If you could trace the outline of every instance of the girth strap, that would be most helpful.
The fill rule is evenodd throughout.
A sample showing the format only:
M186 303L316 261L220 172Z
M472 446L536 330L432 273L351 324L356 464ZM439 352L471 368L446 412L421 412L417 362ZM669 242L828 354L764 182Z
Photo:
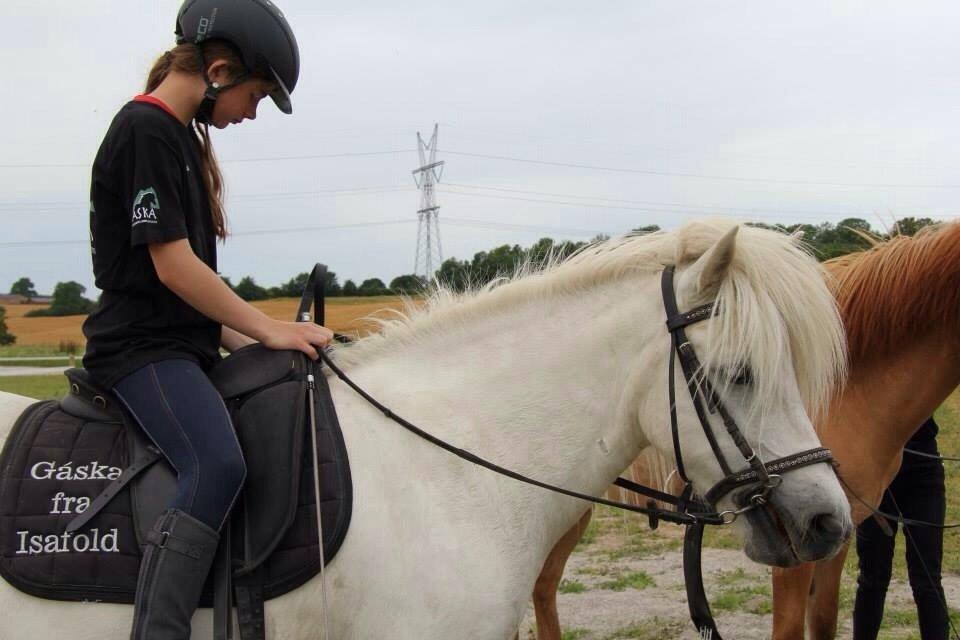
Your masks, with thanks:
M227 518L221 531L221 537L213 567L214 591L213 603L214 615L214 640L233 640L232 610L233 606L232 589L232 545L231 518Z
M64 531L72 533L83 527L107 505L128 483L162 457L160 450L152 445L146 447L146 452L129 466L95 498L88 508L72 520Z
M253 572L237 579L234 589L236 598L237 614L241 640L263 640L265 636L265 625L264 598L262 586L262 567Z

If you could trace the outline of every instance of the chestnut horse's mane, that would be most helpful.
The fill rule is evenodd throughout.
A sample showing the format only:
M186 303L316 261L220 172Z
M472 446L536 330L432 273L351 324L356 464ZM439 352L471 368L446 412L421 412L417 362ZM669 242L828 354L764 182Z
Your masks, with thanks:
M946 326L960 329L960 223L954 222L926 228L913 237L899 236L863 251L836 258L824 263L833 277L831 284L845 324L850 362L855 363L890 354L903 346L905 340Z

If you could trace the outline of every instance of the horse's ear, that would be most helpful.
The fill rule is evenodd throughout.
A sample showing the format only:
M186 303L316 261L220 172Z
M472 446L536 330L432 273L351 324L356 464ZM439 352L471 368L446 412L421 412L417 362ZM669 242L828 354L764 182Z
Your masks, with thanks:
M739 227L733 227L700 256L689 268L685 269L679 279L677 288L678 298L691 303L711 300L716 296L720 285L726 275L734 256L736 244L736 238Z

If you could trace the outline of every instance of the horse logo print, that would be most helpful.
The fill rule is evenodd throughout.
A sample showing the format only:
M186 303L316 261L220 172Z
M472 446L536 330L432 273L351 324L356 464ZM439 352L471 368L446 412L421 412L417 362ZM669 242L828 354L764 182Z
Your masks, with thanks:
M144 223L158 224L158 220L157 216L160 208L158 197L156 192L153 187L139 191L134 201L132 211L132 227Z

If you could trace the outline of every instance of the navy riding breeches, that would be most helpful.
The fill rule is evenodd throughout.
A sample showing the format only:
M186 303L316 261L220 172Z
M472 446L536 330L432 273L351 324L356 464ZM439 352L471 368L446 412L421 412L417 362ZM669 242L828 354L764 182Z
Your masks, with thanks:
M243 485L246 473L243 455L227 410L221 397L202 369L194 362L184 359L171 359L149 364L122 379L113 390L164 454L177 473L177 492L173 503L169 507L181 510L219 531Z

